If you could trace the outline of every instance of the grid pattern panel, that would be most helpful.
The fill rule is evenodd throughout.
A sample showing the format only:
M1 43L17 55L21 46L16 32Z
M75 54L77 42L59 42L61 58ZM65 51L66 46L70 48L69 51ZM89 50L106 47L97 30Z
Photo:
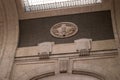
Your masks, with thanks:
M27 12L34 11L41 11L39 10L43 11L44 10L55 9L69 7L80 6L84 6L89 5L102 3L102 0L23 0L25 8L26 13Z

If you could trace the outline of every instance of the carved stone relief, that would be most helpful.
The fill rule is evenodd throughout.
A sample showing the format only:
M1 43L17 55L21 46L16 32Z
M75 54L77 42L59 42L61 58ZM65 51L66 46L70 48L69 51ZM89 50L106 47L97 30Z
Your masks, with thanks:
M39 47L38 54L40 59L48 59L51 52L52 52L52 47L53 49L54 42L45 42L38 44L38 49Z
M52 35L53 36L57 38L65 38L70 37L74 35L78 32L78 28L77 25L71 22L62 22L58 23L52 26L50 32Z
M60 73L66 73L68 71L69 63L69 58L59 58L59 69Z
M75 45L77 53L78 52L79 52L79 56L85 56L90 55L90 51L92 47L92 39L77 39L79 40L74 40Z

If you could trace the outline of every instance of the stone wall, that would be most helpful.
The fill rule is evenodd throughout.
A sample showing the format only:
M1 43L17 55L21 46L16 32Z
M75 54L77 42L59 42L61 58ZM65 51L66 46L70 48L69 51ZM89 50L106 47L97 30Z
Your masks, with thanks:
M0 0L0 73L1 71L0 76L0 80L9 80L10 78L10 73L12 69L12 66L14 61L15 51L17 47L18 39L18 31L19 33L18 26L18 16L16 7L15 2L14 0Z
M119 44L120 38L120 14L120 1L118 0L113 0L112 7L111 9L109 6L110 6L109 4L104 6L103 6L106 10L105 6L110 8L112 11L113 26L115 37L116 42L118 50L118 54L116 55L93 56L79 57L78 56L73 58L53 58L46 60L41 60L38 58L34 58L34 55L32 58L28 59L29 56L22 58L16 58L14 59L17 46L18 42L18 31L19 33L18 24L18 15L15 2L14 0L0 0L0 73L0 80L28 80L32 79L34 80L34 77L39 76L43 75L41 74L51 73L52 75L56 75L61 74L60 71L63 70L67 71L67 74L82 74L96 77L96 76L102 80L120 80L120 58L119 54L120 48ZM86 11L93 11L92 8L87 8ZM98 9L100 10L100 5ZM74 10L79 10L78 8ZM31 15L29 14L27 17L28 17ZM97 8L94 9L97 10ZM67 11L70 12L70 11L71 10ZM109 0L104 0L107 1ZM38 14L37 17L39 16ZM24 53L27 54L29 53Z

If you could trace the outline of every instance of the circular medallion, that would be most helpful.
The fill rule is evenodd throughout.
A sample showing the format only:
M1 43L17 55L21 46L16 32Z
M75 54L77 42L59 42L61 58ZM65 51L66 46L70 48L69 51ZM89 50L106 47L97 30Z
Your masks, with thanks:
M78 28L77 25L71 22L61 22L59 23L58 23L52 26L50 30L50 32L52 35L53 36L57 38L65 38L70 37L74 35L78 32Z

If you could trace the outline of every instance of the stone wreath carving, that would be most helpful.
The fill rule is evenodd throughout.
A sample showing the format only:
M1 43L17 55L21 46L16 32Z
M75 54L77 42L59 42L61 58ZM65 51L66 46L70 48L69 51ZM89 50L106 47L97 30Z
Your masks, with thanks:
M58 23L52 26L50 30L50 32L52 35L53 36L57 38L65 38L70 37L74 35L78 32L78 28L77 25L71 22L61 22L59 23Z

